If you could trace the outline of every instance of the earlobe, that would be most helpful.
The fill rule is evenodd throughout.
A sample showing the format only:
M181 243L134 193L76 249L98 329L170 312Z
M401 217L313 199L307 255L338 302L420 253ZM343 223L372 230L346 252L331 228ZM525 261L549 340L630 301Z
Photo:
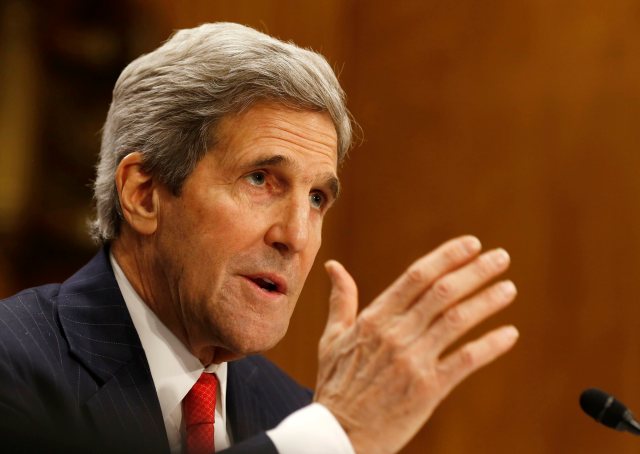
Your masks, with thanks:
M115 180L123 216L126 223L134 230L143 235L151 235L156 231L158 222L159 198L157 192L157 186L153 177L142 169L142 154L138 152L132 152L123 158L116 170Z

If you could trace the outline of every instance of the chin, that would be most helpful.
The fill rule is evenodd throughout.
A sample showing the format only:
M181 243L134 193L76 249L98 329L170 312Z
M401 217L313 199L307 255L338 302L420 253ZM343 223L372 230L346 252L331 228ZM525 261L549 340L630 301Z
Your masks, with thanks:
M240 356L246 356L261 353L269 350L276 346L282 339L286 333L287 327L283 329L274 331L272 327L268 330L261 330L259 329L251 330L249 335L245 332L236 337L235 342L227 343L231 348L229 350Z
M271 336L267 338L262 338L256 339L247 343L244 348L245 355L256 354L265 352L273 348L281 341L284 336L284 332L282 335L274 336L276 337Z

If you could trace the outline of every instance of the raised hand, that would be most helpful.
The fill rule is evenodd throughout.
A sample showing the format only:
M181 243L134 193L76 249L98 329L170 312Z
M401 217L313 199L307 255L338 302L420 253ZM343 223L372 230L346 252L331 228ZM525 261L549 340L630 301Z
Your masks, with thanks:
M467 376L509 350L517 340L518 332L513 325L499 328L443 356L444 351L470 329L492 314L508 305L516 297L516 287L509 280L486 285L509 267L510 257L502 248L480 254L481 245L477 237L465 236L450 241L415 262L390 286L357 316L358 296L355 282L342 265L333 260L324 264L332 282L329 317L326 328L319 345L319 369L315 400L328 408L343 426L357 454L396 453L418 432L444 397Z

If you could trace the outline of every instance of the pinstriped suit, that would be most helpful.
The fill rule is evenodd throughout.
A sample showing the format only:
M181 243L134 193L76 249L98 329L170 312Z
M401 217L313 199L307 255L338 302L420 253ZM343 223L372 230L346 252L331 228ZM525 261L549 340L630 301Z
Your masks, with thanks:
M110 267L107 248L103 248L89 263L64 283L29 289L0 302L0 446L23 446L28 451L97 452L169 453L169 449L159 404L145 355ZM228 420L235 444L224 453L277 453L264 431L275 426L286 416L311 402L311 392L299 386L274 365L259 355L230 363L228 373L227 410ZM36 428L38 436L29 431L32 426Z

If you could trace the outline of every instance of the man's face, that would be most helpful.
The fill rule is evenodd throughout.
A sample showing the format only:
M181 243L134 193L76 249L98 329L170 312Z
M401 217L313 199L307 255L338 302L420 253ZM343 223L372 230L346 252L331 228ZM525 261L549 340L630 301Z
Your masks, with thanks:
M155 267L161 270L161 278L166 282L168 295L163 296L176 325L190 349L204 361L220 361L272 348L284 335L293 310L321 243L321 228L324 215L335 199L338 190L337 169L337 140L335 128L328 114L293 110L274 104L259 104L240 115L224 119L217 130L218 143L198 164L186 181L178 198L162 187L160 191L160 215L154 248L157 252Z

